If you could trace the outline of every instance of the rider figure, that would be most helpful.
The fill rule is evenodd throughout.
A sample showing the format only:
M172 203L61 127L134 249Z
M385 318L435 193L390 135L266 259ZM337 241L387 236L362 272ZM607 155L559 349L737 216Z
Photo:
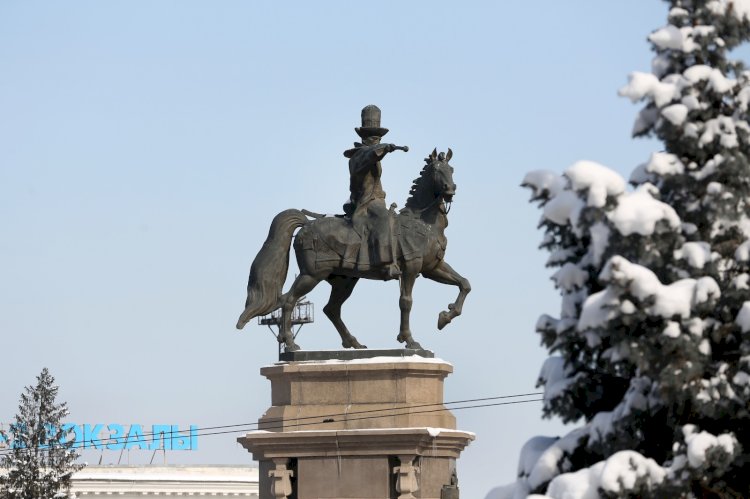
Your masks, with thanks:
M381 111L377 106L369 105L361 110L362 127L354 130L362 138L362 143L354 142L355 147L344 152L344 156L349 159L350 186L350 199L343 207L346 217L351 219L354 229L370 247L371 263L380 266L387 266L388 277L395 278L401 274L395 254L396 250L392 226L392 216L385 204L385 196L380 179L382 172L380 160L387 154L397 149L408 151L408 147L400 147L393 144L380 144L381 139L389 130L380 126Z

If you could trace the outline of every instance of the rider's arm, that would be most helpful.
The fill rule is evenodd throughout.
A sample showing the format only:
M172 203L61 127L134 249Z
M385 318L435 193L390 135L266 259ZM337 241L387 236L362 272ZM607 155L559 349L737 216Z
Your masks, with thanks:
M372 167L388 153L393 151L394 145L392 144L377 144L372 146L368 146L358 151L352 159L354 163L352 168L353 172L360 172Z

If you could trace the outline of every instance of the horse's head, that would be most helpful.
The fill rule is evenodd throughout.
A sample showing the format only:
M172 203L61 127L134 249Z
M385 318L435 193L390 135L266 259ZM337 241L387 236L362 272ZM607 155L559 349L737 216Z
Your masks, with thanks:
M452 157L452 151L449 147L447 154L442 152L438 154L435 148L426 160L428 164L429 173L431 176L433 187L433 193L435 197L441 197L444 202L451 203L457 187L453 180L453 174L454 168L450 166L449 161Z
M433 210L439 210L447 214L445 203L451 203L456 190L456 185L453 181L453 167L450 166L449 161L452 157L452 152L449 148L447 153L438 153L435 149L425 160L426 164L423 168L418 178L414 180L404 211L409 211L421 214Z

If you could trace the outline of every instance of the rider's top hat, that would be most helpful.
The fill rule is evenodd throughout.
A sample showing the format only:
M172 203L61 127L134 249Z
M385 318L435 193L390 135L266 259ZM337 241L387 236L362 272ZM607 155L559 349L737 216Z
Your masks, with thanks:
M381 111L376 105L368 105L362 109L361 115L362 127L355 128L355 132L363 139L373 136L381 137L385 135L389 130L380 126L381 116Z

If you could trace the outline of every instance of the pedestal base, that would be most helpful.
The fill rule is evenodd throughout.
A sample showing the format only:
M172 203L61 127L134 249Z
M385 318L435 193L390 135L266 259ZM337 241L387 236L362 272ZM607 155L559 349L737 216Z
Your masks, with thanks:
M453 367L444 361L414 356L405 358L383 357L348 361L288 362L262 368L261 373L271 380L273 405L259 420L260 429L237 439L260 463L260 499L267 499L417 499L439 499L457 495L444 496L444 489L450 489L456 474L455 463L461 452L475 437L472 433L455 430L455 418L443 405L443 382Z

